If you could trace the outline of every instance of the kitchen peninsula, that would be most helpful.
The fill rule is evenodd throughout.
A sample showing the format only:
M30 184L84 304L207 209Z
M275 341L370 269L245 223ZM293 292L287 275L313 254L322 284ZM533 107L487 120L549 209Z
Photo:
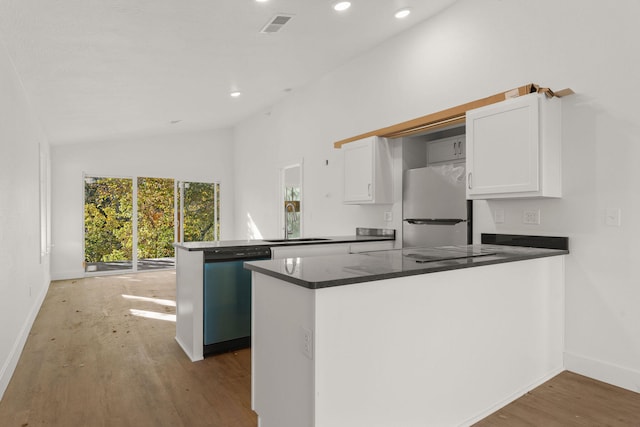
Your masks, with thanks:
M563 369L564 287L564 255L568 254L567 239L517 236L483 235L483 244L422 249L409 248L348 255L285 259L244 263L253 273L252 344L252 402L262 427L368 427L398 425L408 427L469 425L557 374Z
M251 273L243 268L243 262L248 260L331 254L339 254L392 248L395 241L395 230L385 229L357 228L355 235L293 239L247 240L176 243L176 340L192 361L202 360L205 355L246 347L251 344Z

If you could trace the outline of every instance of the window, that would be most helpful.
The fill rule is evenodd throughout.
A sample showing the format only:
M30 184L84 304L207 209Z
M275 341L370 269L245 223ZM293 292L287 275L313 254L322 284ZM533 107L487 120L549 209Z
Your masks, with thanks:
M220 183L180 182L178 186L179 190L180 210L180 219L179 241L185 242L204 241L212 241L220 239Z
M283 222L284 233L287 238L297 238L301 237L302 229L302 208L301 204L302 188L302 163L288 166L281 169L281 191L283 203Z

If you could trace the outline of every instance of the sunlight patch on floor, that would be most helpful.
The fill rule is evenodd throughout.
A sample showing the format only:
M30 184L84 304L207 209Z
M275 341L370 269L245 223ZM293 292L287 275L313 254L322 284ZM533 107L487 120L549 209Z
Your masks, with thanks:
M140 301L149 302L164 306L176 307L176 301L172 300L155 298L146 297L130 295L122 294L122 297L126 299Z
M130 313L135 316L147 318L167 321L176 322L176 314L168 314L155 312L151 311L134 309L129 309Z

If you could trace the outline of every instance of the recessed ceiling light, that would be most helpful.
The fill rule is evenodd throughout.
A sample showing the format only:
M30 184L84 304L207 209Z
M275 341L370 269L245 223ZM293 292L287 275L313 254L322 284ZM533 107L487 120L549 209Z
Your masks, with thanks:
M351 7L351 2L347 1L340 1L342 2L335 3L333 6L334 10L338 11L342 11L346 10Z
M230 96L234 98L238 98L237 97L241 96L241 92L239 91L234 91L230 93Z
M405 8L397 11L394 16L399 19L401 19L407 17L409 14L410 16L411 11L409 8Z
M256 2L266 2L269 0L256 0Z

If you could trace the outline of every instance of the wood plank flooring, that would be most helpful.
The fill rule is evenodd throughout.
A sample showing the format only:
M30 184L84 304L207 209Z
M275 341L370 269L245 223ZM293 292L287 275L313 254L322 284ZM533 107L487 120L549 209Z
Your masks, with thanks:
M584 426L595 427L640 427L640 394L604 383L573 373L565 371L474 425L474 427L580 427Z
M118 276L103 276L70 281L53 282L32 330L13 378L0 404L0 426L224 426L255 427L258 419L250 407L250 350L229 353L192 363L175 342L175 322L164 319L175 314L175 308L162 300L175 301L175 270Z
M53 282L32 330L15 373L0 404L0 427L51 426L182 426L257 427L256 415L250 408L250 386L251 352L247 350L211 357L196 363L190 362L174 340L176 323L170 320L176 309L170 303L175 300L175 271L157 271L133 275L109 276ZM640 394L621 389L574 374L565 372L478 423L477 427L583 426L640 427Z

